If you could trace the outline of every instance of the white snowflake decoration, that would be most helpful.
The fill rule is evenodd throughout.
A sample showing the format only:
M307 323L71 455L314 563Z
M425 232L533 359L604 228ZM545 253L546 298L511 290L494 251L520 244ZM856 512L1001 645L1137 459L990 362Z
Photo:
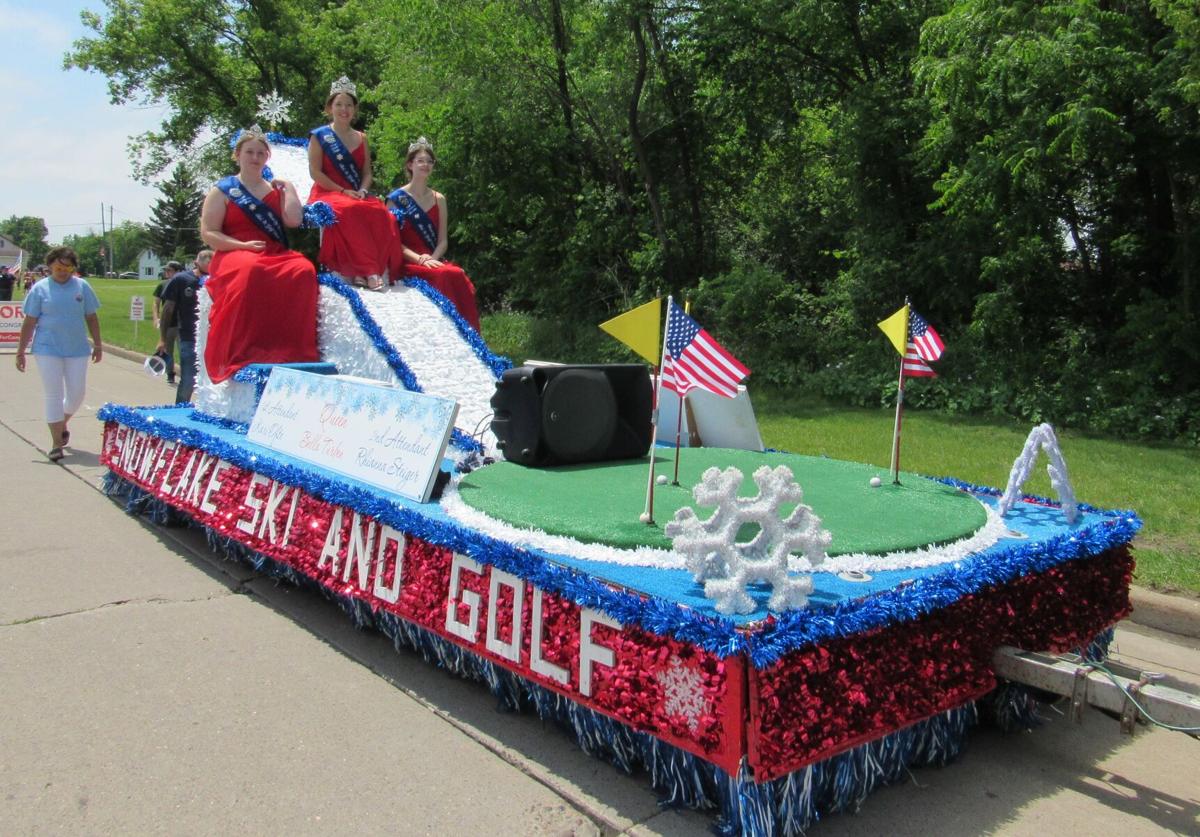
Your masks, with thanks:
M664 689L663 711L669 716L683 717L692 733L698 729L700 719L707 707L703 692L703 678L697 670L684 664L677 655L672 655L667 667L656 673L655 678Z
M1077 516L1077 503L1056 435L1050 423L1042 423L1031 431L1020 454L1013 464L1006 489L998 505L1000 515L1004 516L1020 498L1022 488L1034 467L1039 451L1044 450L1049 460L1047 470L1051 484L1061 503L1061 509L1068 523L1073 524Z
M703 582L706 597L715 600L717 610L725 614L753 612L755 604L745 588L750 584L766 581L773 589L767 608L777 611L804 607L812 587L811 578L788 575L788 558L793 552L801 552L811 570L824 562L831 535L820 527L820 521L810 507L801 503L803 494L790 469L783 465L773 468L762 466L752 476L759 489L758 495L749 499L736 496L745 476L737 468L709 468L692 491L697 506L717 507L710 519L700 520L691 508L681 508L663 530L672 540L674 549L685 556L686 566L698 582ZM745 524L757 524L761 529L749 542L737 543L738 530ZM797 503L786 519L779 516L782 504Z
M258 96L259 109L256 115L260 119L269 123L272 129L288 118L291 101L282 98L274 88L270 94Z

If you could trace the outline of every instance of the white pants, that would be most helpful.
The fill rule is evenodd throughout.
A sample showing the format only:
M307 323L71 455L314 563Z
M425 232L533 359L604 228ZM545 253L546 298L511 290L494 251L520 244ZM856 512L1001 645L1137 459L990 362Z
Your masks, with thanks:
M63 421L66 415L74 415L82 404L85 392L87 366L89 361L89 356L75 357L61 357L49 355L34 355L37 367L42 379L44 393L46 422L51 424Z

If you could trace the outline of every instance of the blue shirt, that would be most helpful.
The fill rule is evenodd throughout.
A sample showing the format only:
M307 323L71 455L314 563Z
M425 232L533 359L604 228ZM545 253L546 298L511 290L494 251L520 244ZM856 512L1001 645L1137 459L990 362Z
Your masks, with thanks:
M73 277L61 285L49 276L33 285L24 301L24 314L38 319L31 349L31 354L64 357L88 356L92 353L84 316L96 313L100 306L97 296L86 281L78 277Z

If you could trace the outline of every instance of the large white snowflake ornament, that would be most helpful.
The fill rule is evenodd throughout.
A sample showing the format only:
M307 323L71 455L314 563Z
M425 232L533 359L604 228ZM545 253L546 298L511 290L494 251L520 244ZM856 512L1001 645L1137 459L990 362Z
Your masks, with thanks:
M767 608L777 611L805 607L812 584L811 578L788 575L788 555L801 552L811 570L823 562L832 536L820 527L820 521L809 506L802 504L803 492L787 466L761 466L752 476L760 491L756 497L744 498L736 496L745 476L737 468L708 468L692 491L696 505L716 508L711 518L700 520L691 508L681 508L663 530L672 540L675 551L684 554L686 565L698 582L703 582L705 595L716 602L716 609L723 613L750 613L756 606L746 589L749 584L766 582L773 589ZM757 524L759 531L749 542L737 542L738 531L744 524ZM781 518L781 506L795 502L796 506L786 518Z
M666 667L654 675L664 690L663 709L666 715L684 718L690 730L694 732L698 729L700 718L708 707L703 692L703 678L697 670L687 665L676 655L672 655Z
M268 122L272 129L288 118L291 102L281 97L275 89L270 94L256 96L260 107L256 115L260 120Z

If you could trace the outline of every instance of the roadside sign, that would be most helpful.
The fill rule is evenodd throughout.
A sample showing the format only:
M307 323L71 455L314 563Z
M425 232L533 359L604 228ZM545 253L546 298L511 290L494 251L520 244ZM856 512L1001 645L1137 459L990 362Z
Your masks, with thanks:
M141 296L132 296L130 299L130 320L137 322L145 321L145 297Z
M10 349L15 351L18 345L21 327L24 319L23 302L19 301L2 301L0 305L0 349Z

